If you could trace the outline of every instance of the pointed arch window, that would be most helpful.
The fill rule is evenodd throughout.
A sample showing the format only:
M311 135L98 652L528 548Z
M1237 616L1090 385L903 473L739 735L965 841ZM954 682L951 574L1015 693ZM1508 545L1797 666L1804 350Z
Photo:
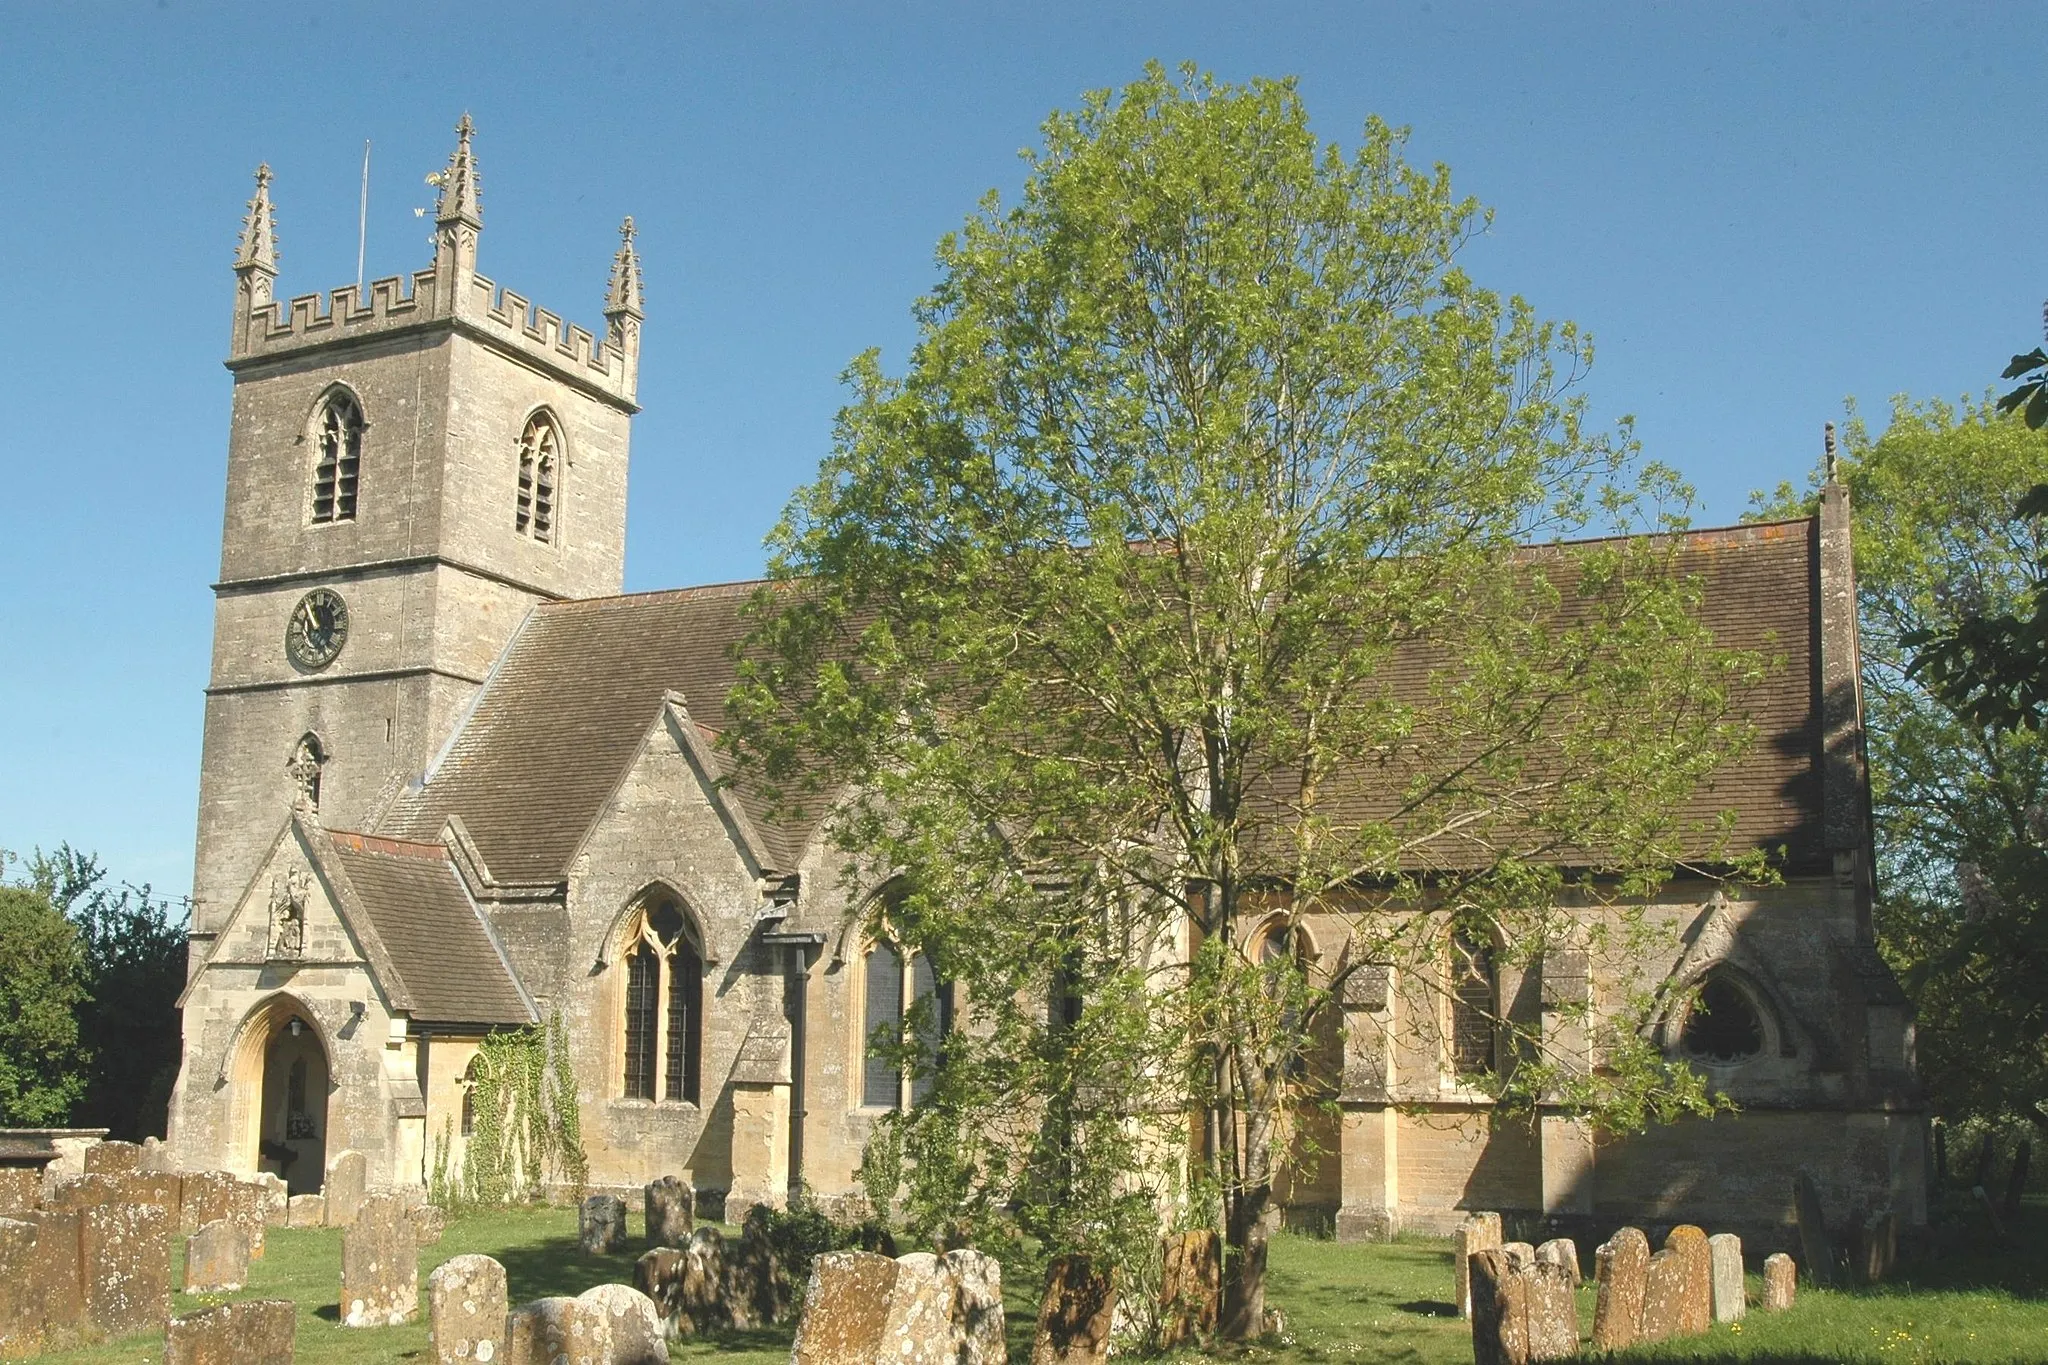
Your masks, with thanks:
M553 543L555 538L562 445L559 429L551 415L543 411L534 414L528 421L520 439L514 516L515 532L541 543Z
M1460 1079L1490 1076L1497 1071L1496 1024L1498 1017L1497 973L1491 949L1462 933L1450 939L1448 969L1448 1058L1452 1074Z
M362 410L352 395L340 390L327 396L315 426L316 454L312 492L311 519L315 524L354 521L357 512L361 456L365 426Z
M941 976L931 957L922 951L905 952L889 940L875 940L863 955L865 990L862 1103L865 1107L897 1110L923 1102L935 1082L929 1066L909 1066L902 1052L907 1028L916 1027L919 1055L932 1057L953 1026L953 986Z
M625 1098L699 1103L702 1030L703 959L691 926L677 902L665 898L652 903L636 920L625 949L624 1092Z
M320 805L322 773L327 756L317 736L309 732L301 738L286 768L294 784L294 808L310 815L318 815Z

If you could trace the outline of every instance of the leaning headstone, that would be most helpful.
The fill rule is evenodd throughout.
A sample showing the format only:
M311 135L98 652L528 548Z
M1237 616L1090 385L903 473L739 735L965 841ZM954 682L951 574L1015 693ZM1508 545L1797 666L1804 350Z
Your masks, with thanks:
M1687 1287L1687 1261L1682 1253L1668 1247L1649 1257L1645 1278L1645 1294L1640 1339L1649 1343L1685 1334L1685 1298Z
M29 1168L0 1168L0 1217L9 1217L35 1209L40 1204L42 1183L39 1172Z
M83 1273L84 1316L88 1323L111 1338L161 1330L170 1317L170 1223L162 1208L151 1203L94 1203L79 1210L79 1258Z
M186 1294L220 1293L238 1291L247 1283L250 1258L247 1231L234 1220L220 1219L206 1224L186 1239L183 1289Z
M354 1327L401 1325L416 1316L418 1302L418 1259L413 1227L402 1197L391 1192L366 1196L343 1235L340 1303L343 1326Z
M34 1265L38 1227L34 1223L0 1217L0 1360L18 1359L39 1354L43 1347L43 1307L36 1289Z
M1539 1261L1519 1273L1528 1280L1527 1302L1529 1358L1533 1361L1566 1360L1578 1355L1579 1341L1575 1277L1565 1265L1556 1261Z
M1785 1253L1774 1253L1764 1261L1764 1295L1763 1306L1766 1311L1783 1311L1792 1308L1796 1297L1797 1269L1793 1259Z
M305 1227L318 1227L326 1225L326 1202L324 1196L317 1194L290 1195L287 1211L287 1226L296 1228Z
M1708 1238L1711 1262L1712 1319L1718 1324L1739 1321L1746 1314L1746 1294L1741 1240L1737 1234L1719 1233Z
M1828 1233L1816 1182L1810 1172L1801 1169L1794 1180L1794 1202L1802 1257L1809 1277L1813 1283L1824 1287L1833 1285L1835 1281L1833 1246Z
M675 1176L664 1176L645 1185L643 1192L646 1240L650 1247L681 1247L686 1243L694 1227L693 1213L694 1195L688 1186Z
M1006 1365L1005 1324L1000 1262L981 1252L964 1248L948 1251L939 1258L940 1271L952 1290L949 1314L952 1326L950 1365Z
M508 1307L506 1271L500 1263L487 1255L464 1254L446 1260L429 1275L427 1282L429 1337L435 1365L496 1361L503 1357Z
M293 1365L297 1306L291 1300L245 1300L213 1306L172 1318L165 1335L164 1365Z
M1554 1238L1535 1247L1535 1258L1538 1263L1560 1265L1568 1271L1575 1289L1582 1281L1576 1243L1569 1238Z
M1682 1259L1684 1280L1678 1331L1683 1335L1696 1335L1708 1331L1712 1324L1713 1273L1711 1252L1707 1236L1703 1230L1693 1225L1679 1225L1666 1237L1665 1248L1676 1252Z
M579 1246L584 1253L594 1255L607 1254L623 1250L626 1246L626 1210L623 1200L613 1195L597 1194L584 1198L579 1209L578 1236Z
M1192 1341L1206 1340L1217 1327L1221 1298L1221 1241L1213 1228L1172 1234L1162 1240L1163 1272L1159 1298L1160 1320L1159 1344L1164 1349Z
M656 1305L646 1296L628 1285L609 1283L594 1287L578 1296L580 1300L595 1307L608 1321L611 1349L607 1365L668 1365L669 1355Z
M1048 1268L1046 1291L1041 1305L1032 1348L1031 1365L1096 1365L1107 1358L1118 1295L1111 1271L1097 1268L1087 1257L1063 1256L1054 1259Z
M367 1192L367 1159L362 1152L344 1149L329 1160L321 1193L325 1200L325 1212L328 1226L345 1227L353 1223Z
M1641 1336L1650 1250L1647 1237L1639 1228L1623 1227L1595 1251L1597 1293L1592 1344L1597 1350L1616 1351L1632 1346Z
M557 1296L545 1298L517 1307L508 1314L505 1359L512 1365L610 1365L612 1350L609 1317L598 1305L573 1298Z
M1502 1249L1495 1247L1473 1252L1468 1260L1472 1343L1475 1365L1525 1365L1530 1360L1529 1315L1530 1276L1515 1269Z
M803 1309L792 1349L791 1365L867 1365L880 1359L880 1349L900 1268L896 1260L870 1252L833 1252L814 1258Z
M1461 1222L1454 1235L1454 1255L1459 1315L1470 1318L1472 1310L1469 1270L1469 1257L1479 1251L1497 1249L1502 1245L1502 1225L1500 1215L1492 1211L1470 1214Z
M136 1170L143 1150L138 1144L124 1141L100 1141L85 1150L84 1157L84 1171L89 1174L95 1173L121 1175Z

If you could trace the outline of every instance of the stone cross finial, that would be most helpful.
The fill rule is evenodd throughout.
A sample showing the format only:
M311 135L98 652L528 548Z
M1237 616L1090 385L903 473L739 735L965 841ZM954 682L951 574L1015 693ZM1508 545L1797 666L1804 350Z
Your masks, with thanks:
M608 319L616 320L624 317L643 318L641 270L633 242L636 230L632 217L624 218L620 231L622 242L615 256L608 286L605 313Z
M269 193L272 173L267 164L260 164L255 173L256 190L247 207L234 265L238 272L258 270L274 276L277 271L274 212Z
M456 127L458 143L446 169L437 177L439 192L436 215L437 224L463 223L479 230L481 226L480 180L471 146L474 124L466 112Z

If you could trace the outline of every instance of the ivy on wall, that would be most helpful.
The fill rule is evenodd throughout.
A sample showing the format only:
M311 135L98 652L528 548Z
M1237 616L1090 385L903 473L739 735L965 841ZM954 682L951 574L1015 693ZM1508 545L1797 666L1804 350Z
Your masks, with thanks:
M472 1128L459 1164L453 1158L448 1123L436 1139L429 1197L443 1208L498 1205L517 1200L539 1201L550 1180L580 1200L587 1182L588 1161L582 1145L579 1100L564 1027L557 1011L546 1024L486 1035L470 1072Z

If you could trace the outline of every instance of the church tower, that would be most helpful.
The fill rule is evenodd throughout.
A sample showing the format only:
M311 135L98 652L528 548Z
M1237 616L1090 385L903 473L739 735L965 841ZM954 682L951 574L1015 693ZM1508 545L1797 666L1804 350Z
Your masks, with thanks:
M361 829L430 762L531 607L539 601L616 594L622 585L628 452L642 317L640 269L628 218L613 265L599 338L476 273L483 211L468 116L439 185L433 264L410 277L355 286L273 302L278 257L268 167L259 168L236 256L228 476L211 679L207 692L193 908L194 960L202 959L281 826L296 808L331 828Z

